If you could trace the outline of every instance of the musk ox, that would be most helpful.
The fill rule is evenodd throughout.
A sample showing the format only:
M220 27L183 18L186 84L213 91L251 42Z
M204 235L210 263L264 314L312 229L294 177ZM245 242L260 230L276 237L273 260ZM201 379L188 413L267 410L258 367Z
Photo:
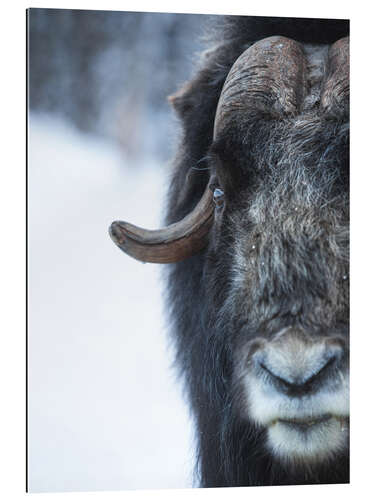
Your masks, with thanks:
M168 263L168 293L178 362L195 419L198 448L197 472L202 487L329 483L349 482L349 394L348 371L349 287L348 283L349 249L349 42L347 21L298 19L230 17L211 28L210 48L202 54L195 77L169 98L182 123L182 135L168 198L167 228L151 232L117 220L109 230L115 243L130 256L143 261Z

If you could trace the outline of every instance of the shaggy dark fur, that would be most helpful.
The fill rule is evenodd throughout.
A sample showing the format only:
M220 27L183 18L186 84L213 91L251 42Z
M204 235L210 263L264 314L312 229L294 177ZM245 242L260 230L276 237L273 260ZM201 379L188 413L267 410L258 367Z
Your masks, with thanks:
M334 116L322 116L316 103L311 98L298 118L277 118L258 113L244 117L241 123L235 123L212 144L213 121L220 92L226 76L235 59L254 41L272 35L283 35L305 43L330 44L347 35L349 26L347 21L269 18L230 17L211 28L208 50L203 54L197 74L174 98L174 104L182 123L182 135L169 197L167 223L176 222L193 209L203 192L211 171L215 171L225 194L225 208L217 211L208 248L196 256L169 267L168 288L178 365L182 373L197 426L198 457L197 474L203 487L349 482L348 449L327 464L291 469L274 460L264 446L264 431L252 425L242 412L242 388L234 367L237 354L250 338L261 331L263 335L270 335L285 326L297 325L312 333L338 332L342 335L348 335L348 249L349 245L348 186L348 109L338 109ZM191 166L195 168L186 181Z

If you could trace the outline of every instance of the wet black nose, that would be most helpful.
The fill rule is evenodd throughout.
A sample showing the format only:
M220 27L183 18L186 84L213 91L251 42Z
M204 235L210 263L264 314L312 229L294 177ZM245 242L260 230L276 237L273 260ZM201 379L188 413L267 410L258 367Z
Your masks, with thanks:
M344 348L343 343L324 339L312 340L293 331L278 337L275 341L265 344L252 355L252 363L258 378L271 385L278 391L282 392L292 397L298 397L317 392L329 383L333 383L338 377L344 361Z

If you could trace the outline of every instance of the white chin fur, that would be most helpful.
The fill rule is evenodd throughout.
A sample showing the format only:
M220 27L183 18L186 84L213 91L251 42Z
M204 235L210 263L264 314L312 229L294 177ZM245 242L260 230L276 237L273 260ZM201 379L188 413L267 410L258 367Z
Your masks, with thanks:
M329 420L312 426L305 430L302 430L285 423L277 421L269 426L267 430L268 436L267 445L273 455L284 461L292 463L323 461L332 457L338 452L346 448L348 440L348 426L341 420L333 417Z
M334 388L323 390L316 394L299 398L290 398L259 380L249 374L244 380L247 399L247 410L249 418L258 425L267 428L267 445L273 456L290 463L312 463L318 461L324 461L334 456L338 452L346 448L348 444L348 430L346 420L349 415L349 383L348 374L342 376L341 382ZM325 415L332 415L331 419L309 426L304 429L283 422L279 420L314 420Z

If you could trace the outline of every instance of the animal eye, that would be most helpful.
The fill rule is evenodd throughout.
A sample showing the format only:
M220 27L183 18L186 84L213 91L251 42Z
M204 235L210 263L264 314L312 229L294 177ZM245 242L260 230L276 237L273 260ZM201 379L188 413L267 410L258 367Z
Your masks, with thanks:
M221 208L223 206L225 198L224 191L221 189L217 187L216 187L213 192L213 200L217 208Z

